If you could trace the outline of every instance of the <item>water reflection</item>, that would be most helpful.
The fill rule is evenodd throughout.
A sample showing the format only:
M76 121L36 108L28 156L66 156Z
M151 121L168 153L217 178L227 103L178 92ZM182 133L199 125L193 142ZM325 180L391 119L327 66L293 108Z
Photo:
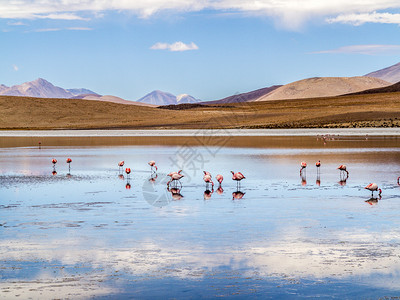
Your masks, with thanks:
M371 197L371 198L365 201L367 203L371 205L375 205L379 203L377 202L382 199L381 198L380 196L378 201L378 198L376 197Z
M345 149L325 152L321 149L297 150L221 148L213 161L203 168L228 176L232 161L248 178L245 189L235 187L239 184L229 180L215 190L220 196L211 200L213 189L204 189L203 174L184 179L184 202L180 183L166 185L169 178L166 174L150 174L146 162L155 156L160 171L170 169L170 158L176 154L176 148L140 147L66 149L42 149L38 155L35 144L35 153L30 149L0 149L0 199L1 224L0 251L4 295L37 298L141 298L145 297L188 298L201 294L211 298L221 296L287 298L309 295L326 295L328 290L339 298L346 298L351 292L359 298L376 298L400 293L400 282L396 276L400 269L400 222L398 215L400 204L396 182L400 165L398 148L362 152ZM316 186L299 187L298 162L303 159L310 161L323 160L323 188L317 171ZM74 159L74 177L50 176L49 157L66 157L71 154ZM337 185L337 164L344 160L351 167L352 181L343 189ZM136 167L130 182L115 170L119 157L132 157L128 164ZM371 180L380 182L386 199L374 198L366 200L364 186ZM203 148L196 148L203 156L209 152ZM274 171L266 173L265 166ZM129 183L130 191L124 190Z
M214 192L214 188L212 186L212 190L209 190L206 186L206 189L203 194L203 196L204 200L208 200L212 198L211 197Z
M181 193L181 189L174 187L175 188L170 188L168 185L167 190L169 193L170 191L173 200L180 200L184 197L183 196Z
M239 190L238 190L232 193L232 200L236 200L234 199L238 200L242 199L244 197L245 193Z

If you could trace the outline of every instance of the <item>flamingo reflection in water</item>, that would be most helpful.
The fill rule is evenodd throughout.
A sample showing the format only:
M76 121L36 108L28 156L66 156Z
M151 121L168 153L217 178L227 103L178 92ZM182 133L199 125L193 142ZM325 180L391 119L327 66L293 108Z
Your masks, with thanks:
M204 200L208 200L212 198L211 197L214 192L214 188L212 186L212 188L210 191L207 187L206 190L204 192Z
M150 182L155 182L158 177L158 174L154 172L151 174L151 177L149 179Z
M183 196L181 193L181 189L174 187L175 188L170 188L168 185L167 190L169 193L170 191L173 200L180 200L184 197Z
M245 193L240 191L241 190L237 190L237 191L232 193L232 200L236 200L234 199L238 200L242 199L244 197Z
M381 196L379 196L379 199L375 197L371 197L371 198L365 201L367 203L371 205L375 205L378 204L378 201L381 200Z

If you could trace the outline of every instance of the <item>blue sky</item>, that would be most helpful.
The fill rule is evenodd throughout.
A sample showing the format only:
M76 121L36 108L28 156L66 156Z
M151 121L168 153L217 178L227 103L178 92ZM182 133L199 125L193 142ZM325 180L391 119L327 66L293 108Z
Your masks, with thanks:
M329 1L335 3L313 0L269 0L249 1L227 0L175 0L171 1L159 0L112 1L90 0L22 0L17 1L0 1L0 82L9 86L42 77L59 86L66 88L85 87L101 94L110 94L134 101L157 88L175 94L187 93L204 100L213 100L241 92L316 76L357 76L398 63L400 54L400 45L398 38L400 31L400 2L391 0L354 0L352 4L343 0Z

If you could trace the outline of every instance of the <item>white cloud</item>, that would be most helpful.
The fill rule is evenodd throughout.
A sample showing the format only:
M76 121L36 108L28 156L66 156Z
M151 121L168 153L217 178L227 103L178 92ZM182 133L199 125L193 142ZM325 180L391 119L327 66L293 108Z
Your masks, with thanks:
M13 67L14 70L17 71L19 70L19 67L18 66L14 64Z
M374 13L352 14L343 14L338 16L334 18L328 18L327 21L329 23L339 23L350 24L355 26L359 26L365 23L372 23L395 24L400 24L400 14L382 13L372 12Z
M18 21L19 22L8 22L7 25L12 26L26 26L26 24L22 22Z
M198 50L199 49L197 45L195 43L191 42L190 44L186 44L180 41L179 41L172 44L164 43L159 42L150 47L150 49L155 50L167 50L175 52L178 51Z
M316 0L264 0L252 1L230 0L140 0L131 1L125 0L121 1L115 0L106 1L102 0L56 0L52 1L34 0L20 0L18 1L0 1L0 18L23 19L32 19L43 18L73 20L87 20L86 16L91 13L93 17L100 16L109 11L126 12L133 13L145 18L161 12L183 13L208 10L226 13L235 13L235 12L265 16L273 18L278 24L295 30L309 20L325 20L329 22L344 22L357 25L367 22L392 23L398 23L398 15L389 10L400 9L400 0L355 0L351 1L345 0L326 1ZM378 11L386 11L381 13Z
M327 50L312 52L314 54L322 54L326 53L341 54L363 54L367 55L390 54L400 54L400 45L377 45L371 44L373 45L354 45L346 46L335 49Z
M84 31L88 31L92 30L92 28L86 27L69 27L65 29L70 30Z

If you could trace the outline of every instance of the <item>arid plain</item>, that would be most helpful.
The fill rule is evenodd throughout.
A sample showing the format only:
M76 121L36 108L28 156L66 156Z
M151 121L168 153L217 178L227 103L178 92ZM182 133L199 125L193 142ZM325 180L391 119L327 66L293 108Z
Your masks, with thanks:
M349 127L400 127L400 92L389 93L354 95L319 98L236 103L214 105L183 105L161 108L119 104L107 102L73 99L52 99L4 96L0 96L0 130L21 129L166 129L233 128L307 128L322 127L326 128Z

